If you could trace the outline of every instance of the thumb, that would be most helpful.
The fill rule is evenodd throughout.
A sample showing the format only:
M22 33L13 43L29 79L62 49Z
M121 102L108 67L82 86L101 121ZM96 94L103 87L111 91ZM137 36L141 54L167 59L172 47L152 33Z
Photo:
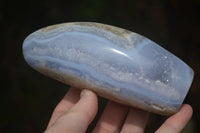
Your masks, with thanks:
M80 100L69 110L54 123L54 125L48 129L46 133L58 133L56 132L63 133L67 133L65 132L74 133L84 133L86 130L88 126L94 118L97 112L98 108L98 103L96 94L89 90L82 90L81 94L80 95Z

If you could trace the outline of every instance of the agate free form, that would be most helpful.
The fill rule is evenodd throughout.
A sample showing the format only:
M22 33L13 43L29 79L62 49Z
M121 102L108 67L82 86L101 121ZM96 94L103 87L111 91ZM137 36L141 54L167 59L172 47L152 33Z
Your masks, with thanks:
M71 86L84 89L86 88L95 92L101 96L117 102L132 106L152 112L164 115L170 115L178 111L190 87L193 77L193 72L191 68L178 58L154 42L136 33L123 29L103 24L87 22L76 22L72 23L67 23L50 26L39 30L29 35L25 40L23 44L23 54L28 64L36 70L46 75Z

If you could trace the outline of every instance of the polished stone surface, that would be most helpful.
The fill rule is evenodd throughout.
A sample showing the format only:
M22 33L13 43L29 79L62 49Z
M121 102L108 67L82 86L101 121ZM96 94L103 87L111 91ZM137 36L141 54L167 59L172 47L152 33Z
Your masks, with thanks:
M92 90L103 97L125 104L136 107L156 113L164 115L169 115L177 112L183 101L190 87L193 77L193 70L185 64L185 63L169 52L152 41L136 33L119 28L107 25L97 23L81 22L74 23L66 23L47 27L39 30L29 35L25 40L23 46L23 52L25 59L29 65L38 71L57 80L75 87L82 88L87 88Z

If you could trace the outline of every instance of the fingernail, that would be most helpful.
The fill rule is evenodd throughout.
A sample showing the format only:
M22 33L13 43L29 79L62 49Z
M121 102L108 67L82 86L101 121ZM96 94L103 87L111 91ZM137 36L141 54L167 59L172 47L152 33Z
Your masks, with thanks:
M91 92L92 91L86 89L82 90L82 91L80 95L81 98L89 96L91 93Z

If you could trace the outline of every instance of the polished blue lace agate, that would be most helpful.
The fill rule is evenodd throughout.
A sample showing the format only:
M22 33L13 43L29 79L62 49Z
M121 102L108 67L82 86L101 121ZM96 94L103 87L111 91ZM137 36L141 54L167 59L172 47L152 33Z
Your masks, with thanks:
M25 40L23 44L23 54L28 64L36 70L46 75L71 86L83 89L87 88L95 92L99 95L114 101L163 115L170 115L178 111L190 87L193 77L193 72L191 68L178 58L152 41L136 33L112 26L97 23L83 22L77 22L73 23L66 23L47 27L39 30L29 35Z

